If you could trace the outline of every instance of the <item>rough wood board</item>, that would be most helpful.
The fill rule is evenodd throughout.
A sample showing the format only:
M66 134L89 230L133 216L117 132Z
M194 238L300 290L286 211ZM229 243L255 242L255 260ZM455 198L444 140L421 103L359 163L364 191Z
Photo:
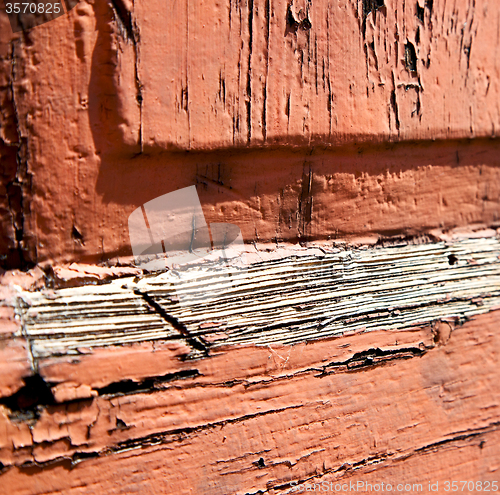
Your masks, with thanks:
M177 149L210 149L231 146L338 144L356 141L422 140L497 136L500 128L498 105L500 88L497 79L500 64L497 28L498 4L487 0L412 2L386 0L380 8L368 0L315 1L255 0L236 2L205 3L199 0L167 4L158 0L81 3L68 14L29 32L27 44L22 36L9 37L10 28L2 11L3 43L13 40L13 53L4 54L15 61L14 97L20 115L33 108L39 109L34 124L37 136L52 135L51 128L62 130L68 125L79 130L79 147L71 152L84 155L124 147L131 151ZM19 121L21 136L27 129L24 122Z
M258 1L203 4L197 1L169 5L151 0L130 2L81 2L70 13L25 34L12 36L6 15L0 11L0 154L3 167L0 176L1 262L12 269L31 263L97 262L130 253L126 220L134 209L157 196L193 184L199 184L207 220L238 223L246 241L292 240L402 233L498 221L498 143L499 115L497 4L488 0L422 3L391 0L376 11L370 1L294 3L297 17L309 9L311 29L287 29L287 1ZM415 48L416 71L406 69L408 42ZM401 140L404 145L387 150L385 144ZM475 138L475 143L448 140ZM350 144L347 149L337 150L339 144ZM200 155L195 150L212 151Z
M378 328L401 329L428 324L435 320L446 319L457 322L500 306L500 243L495 237L436 243L347 250L305 249L294 254L286 249L276 251L269 260L226 269L225 264L215 262L137 279L119 279L109 284L18 294L18 312L22 320L23 334L28 340L36 369L39 359L60 355L79 354L81 348L168 339L183 342L192 348L190 358L206 355L221 345L248 344L290 344L355 332L371 331Z
M50 390L46 401L33 408L18 406L23 397L3 395L0 461L6 468L5 477L41 466L50 471L50 466L98 462L111 456L119 463L126 451L140 449L141 459L164 458L163 445L176 444L171 453L181 459L185 440L191 447L208 434L248 424L236 435L251 435L252 428L271 435L285 460L273 461L268 481L243 481L249 468L242 465L255 453L261 455L249 467L260 472L271 449L256 450L247 444L223 446L233 452L235 465L230 469L219 459L207 479L191 480L216 488L215 476L224 476L237 493L251 493L255 486L271 487L318 476L318 467L312 459L322 459L325 479L337 479L348 465L355 469L386 461L389 471L396 460L425 454L441 446L495 435L499 423L495 391L498 347L496 328L500 298L500 243L494 236L445 242L349 250L301 249L247 254L248 259L268 256L243 268L232 262L232 283L220 292L220 264L187 267L185 272L198 275L181 290L196 290L192 305L180 305L173 283L175 271L147 277L122 278L106 284L31 292L18 290L15 298L20 324L4 337L7 344L26 337L33 367ZM370 420L380 430L373 445L350 431L367 423L352 418L366 413L363 403L375 403ZM301 436L307 422L312 430L332 420L326 438L317 432L285 447L282 443L289 429ZM392 392L402 397L389 429L382 434L388 410L393 407ZM282 464L287 472L307 459L296 479L282 473ZM269 432L269 415L277 415L280 430ZM181 487L188 493L206 493L198 484ZM425 404L438 400L442 418ZM341 447L329 445L338 436L347 435ZM399 446L389 455L383 447L394 442ZM342 409L331 409L331 394ZM179 464L176 475L187 476ZM459 436L460 428L471 430Z
M498 6L490 0L418 1L388 0L377 10L374 1L307 2L261 1L211 3L113 0L81 3L71 14L26 34L11 37L4 12L0 12L0 219L0 254L3 267L78 260L94 263L130 253L126 222L129 212L158 195L197 183L207 219L240 224L247 242L369 237L373 243L380 235L415 234L479 223L499 227L499 141L488 138L498 136ZM108 325L106 338L88 339L89 327L81 326L83 349L60 334L48 345L51 324L36 328L29 319L20 331L9 306L0 307L0 375L2 396L0 446L2 487L13 493L72 493L227 493L286 492L289 481L379 479L382 472L395 481L445 480L448 476L498 477L498 313L475 314L493 308L497 284L496 259L479 266L446 267L442 272L461 277L443 287L460 291L465 300L441 300L449 324L439 312L423 310L424 327L409 328L414 309L401 328L378 329L389 320L382 310L371 314L378 328L366 333L286 346L274 344L279 336L261 327L259 346L223 347L229 342L247 342L239 317L231 314L234 340L221 338L223 332L198 328L200 315L187 315L188 330L212 340L208 358L195 354L184 324L170 326L157 314L162 305L182 318L183 313L161 292L154 307L141 295L125 289L135 321L128 327L141 327L128 345L108 345L125 336ZM37 369L55 399L22 412L7 409L27 374ZM272 282L276 265L268 262L259 273ZM40 333L27 346L24 339L30 329ZM438 296L439 289L421 293L415 288L411 295ZM427 142L474 137L477 141ZM142 342L145 326L153 340ZM333 321L323 330L336 334ZM495 290L483 295L484 283ZM465 314L474 318L460 327Z
M499 354L498 311L478 316L439 339L429 326L412 332L376 332L293 346L270 348L261 347L229 348L213 357L199 360L201 376L160 384L147 389L105 391L96 398L45 407L37 423L9 420L4 411L1 417L2 463L16 466L5 469L0 478L11 493L41 494L62 493L127 493L132 487L142 493L225 494L291 493L291 482L353 481L441 483L455 477L474 480L498 480L500 470L498 433L500 425L498 366ZM408 339L393 360L370 361L366 352L356 367L338 366L338 360L346 362L359 345L373 354L385 336L390 347L412 335L413 345ZM227 381L228 376L244 375L253 359L269 364L250 379ZM212 371L205 364L215 361ZM424 351L413 355L411 348Z

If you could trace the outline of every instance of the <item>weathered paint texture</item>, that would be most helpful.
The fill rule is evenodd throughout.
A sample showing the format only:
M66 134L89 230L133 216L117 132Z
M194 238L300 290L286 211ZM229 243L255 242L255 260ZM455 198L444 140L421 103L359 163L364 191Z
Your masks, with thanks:
M66 380L67 388L61 402L41 407L38 418L24 419L2 407L0 435L1 463L10 467L0 477L11 493L27 494L66 493L125 493L131 488L145 494L154 493L205 494L290 493L291 482L353 481L442 483L454 475L464 479L497 480L500 470L498 461L500 392L497 374L499 355L498 312L491 312L455 328L425 327L404 331L380 331L292 346L225 348L211 358L191 361L176 360L164 345L152 352L137 344L112 349L95 350L76 359L61 358L42 371L47 381ZM147 374L149 365L167 372L166 376L140 377L140 364L129 367L131 379L123 380L122 368L146 351L149 358L141 360ZM90 398L78 399L78 389L96 390ZM114 382L103 387L101 372Z
M497 376L500 345L498 332L500 289L498 240L491 231L489 237L410 245L327 252L324 248L276 251L253 253L261 261L248 264L240 282L211 302L181 308L166 276L121 278L104 285L32 291L44 280L38 273L4 275L2 314L8 325L3 326L0 373L7 378L0 389L0 480L15 494L84 493L125 493L130 487L143 493L207 494L290 493L294 483L365 481L392 483L442 483L456 472L471 479L491 482L498 478L498 434L500 426L500 393ZM207 280L204 285L213 293L216 285ZM109 479L110 468L120 476Z
M438 483L442 494L445 480L500 481L499 283L500 171L500 6L496 0L222 0L218 2L137 0L82 0L67 14L27 32L12 33L4 6L0 4L0 266L10 271L0 273L0 489L13 494L173 494L227 495L292 493L293 483L350 482L423 484ZM253 279L223 304L180 309L166 284L128 264L131 251L126 221L132 212L157 196L196 184L206 221L235 223L257 256L250 268ZM345 254L352 251L369 267L363 278ZM283 250L304 252L283 258ZM325 275L324 264L336 268Z
M133 1L81 2L68 14L27 32L12 35L6 14L0 11L0 93L1 217L1 253L4 267L18 267L40 262L101 261L131 252L125 223L129 213L153 197L197 183L206 214L213 220L232 221L241 227L245 241L296 240L412 231L438 227L448 228L476 222L490 223L498 220L498 151L499 107L498 3L491 1L385 1L293 2L264 0L226 1L221 3ZM456 140L482 137L474 144ZM385 143L404 142L387 150Z
M494 238L479 238L459 241L353 250L329 249L275 250L273 259L265 259L267 253L252 253L258 262L227 270L225 262L215 261L146 277L122 278L103 285L19 293L15 306L30 348L34 368L38 370L43 359L61 355L80 355L80 349L158 340L168 340L180 347L190 349L189 359L212 355L220 346L293 344L335 336L376 330L380 328L401 330L443 319L456 323L500 307L500 242Z
M37 106L42 115L35 125L43 127L65 122L93 134L94 139L83 145L90 154L112 147L195 149L237 145L284 144L337 144L354 140L425 139L479 137L495 137L500 127L498 100L499 93L498 4L487 0L434 1L368 0L313 1L257 0L218 3L133 1L82 2L67 15L32 31L11 44L18 49L11 55L19 63L14 97L25 96L18 109L21 115ZM39 72L47 76L33 87L19 88L23 81L33 82Z

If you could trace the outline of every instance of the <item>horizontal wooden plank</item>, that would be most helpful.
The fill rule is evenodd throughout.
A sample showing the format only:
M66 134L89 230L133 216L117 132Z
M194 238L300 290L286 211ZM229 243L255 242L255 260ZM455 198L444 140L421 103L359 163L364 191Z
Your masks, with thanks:
M53 356L80 353L79 349L126 343L168 339L186 342L191 348L190 358L201 357L223 345L253 345L292 344L322 338L378 329L402 329L444 320L457 323L500 306L500 241L493 237L424 244L346 250L316 249L293 252L279 250L267 260L240 265L235 262L228 268L217 260L136 279L122 278L105 285L19 293L18 308L24 334L28 338L34 361Z
M167 7L159 1L116 2L81 3L67 15L31 30L29 43L19 34L12 38L6 13L0 10L0 96L2 103L0 150L5 173L2 177L0 252L5 267L18 268L24 263L98 262L131 254L126 221L131 212L153 198L196 183L207 220L238 223L246 242L340 238L428 232L432 229L499 222L499 139L499 123L497 74L499 63L496 26L487 20L494 9L486 0L478 0L473 9L466 0L420 5L391 0L378 10L367 0L318 1L294 5L298 13L309 9L311 30L287 30L288 1L231 2L206 5L197 0ZM417 72L407 70L406 63L408 42L415 50ZM252 13L252 51L249 45Z
M485 481L498 479L498 440L500 409L497 373L499 356L498 311L477 316L453 330L446 339L437 340L431 326L414 334L414 344L407 341L391 359L371 361L366 351L361 357L355 348L371 349L372 358L377 358L377 344L391 335L393 350L398 350L397 339L413 332L373 332L292 346L286 347L227 347L212 357L185 362L199 367L199 376L151 384L137 382L135 390L124 383L102 390L89 399L42 406L38 419L21 420L2 408L0 433L1 461L5 466L0 478L12 492L36 494L65 493L124 493L131 485L142 493L223 494L291 493L292 482L299 484L327 481L441 482L459 474L465 479ZM275 363L261 368L252 378L226 381L227 376L252 375L252 361ZM361 366L348 366L358 360Z
M15 42L14 100L21 115L31 108L42 108L35 118L36 135L43 136L42 128L58 133L70 124L81 128L79 153L91 153L89 138L94 140L95 151L123 149L130 152L248 146L332 144L482 137L497 137L500 126L497 109L499 90L494 78L500 66L495 23L487 22L496 10L486 0L446 2L406 4L404 0L387 0L382 5L354 0L296 2L259 0L206 4L199 0L168 5L156 0L130 2L119 0L97 4L81 3L68 14L30 31L30 45L24 46L22 37L12 35L5 11L0 11L4 44ZM23 79L32 81L32 87L25 87ZM37 54L35 63L29 53Z
M351 248L314 247L250 252L225 264L215 261L181 266L170 271L120 278L104 283L57 289L29 290L18 288L13 299L19 325L3 338L6 344L27 342L32 365L31 376L24 375L25 387L8 388L0 403L0 479L15 493L121 492L132 483L144 493L292 493L293 487L329 481L442 482L462 468L482 481L496 478L500 411L497 371L499 355L500 241L494 236L434 242ZM435 470L422 472L424 461L433 458L440 459ZM109 468L121 473L122 484L108 481ZM410 475L400 470L401 464L414 466ZM50 478L62 468L69 474Z

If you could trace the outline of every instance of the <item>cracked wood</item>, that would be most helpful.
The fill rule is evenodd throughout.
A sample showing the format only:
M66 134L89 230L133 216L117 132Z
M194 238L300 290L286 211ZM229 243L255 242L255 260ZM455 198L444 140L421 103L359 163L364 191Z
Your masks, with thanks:
M189 358L199 357L222 345L252 345L292 344L321 338L374 330L378 328L401 329L428 324L437 320L447 320L456 325L475 315L486 312L500 305L500 243L495 237L413 245L330 251L315 249L298 251L294 254L284 249L275 253L274 259L233 267L230 280L225 278L218 262L185 268L190 280L179 279L175 271L137 279L119 279L108 284L19 294L17 301L23 332L29 343L34 363L40 358L79 353L80 348L165 339L185 342L192 349ZM188 305L179 303L179 298L190 296Z
M83 488L88 493L122 493L131 482L143 493L217 494L290 493L291 483L376 479L395 482L403 475L405 481L442 480L465 469L465 473L489 480L498 478L498 442L500 409L497 370L499 356L498 311L480 315L453 329L446 339L436 339L436 332L429 326L409 331L378 331L290 346L227 348L206 359L178 362L178 368L196 366L197 372L128 389L124 383L103 389L88 399L46 405L39 409L39 419L22 418L1 407L0 450L3 482L17 493L76 493ZM361 368L345 365L356 360L392 352L393 361L365 361ZM67 365L84 376L88 365L83 354L81 362L68 360ZM118 479L109 477L109 469L120 471ZM131 358L137 348L132 344L128 352ZM411 473L401 470L412 465Z

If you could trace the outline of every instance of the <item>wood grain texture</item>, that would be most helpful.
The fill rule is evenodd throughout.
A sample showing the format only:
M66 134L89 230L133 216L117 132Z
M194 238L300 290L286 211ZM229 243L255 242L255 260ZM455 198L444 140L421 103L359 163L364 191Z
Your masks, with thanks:
M358 0L322 1L249 0L242 2L224 2L214 5L196 1L162 8L154 15L152 2L135 2L131 15L135 28L135 41L141 47L136 66L141 90L142 147L210 148L214 146L285 144L343 143L353 141L380 141L406 139L434 139L497 135L499 127L497 74L499 69L496 26L487 20L498 15L498 5L488 1L432 2L409 2L390 0L378 3ZM157 50L143 50L153 44Z
M3 4L0 11L0 265L13 271L0 272L0 492L19 494L285 494L329 483L418 484L438 483L442 494L445 480L500 481L500 333L500 220L499 4L492 0L293 0L160 1L156 0L84 0L64 16L24 33L11 34ZM177 272L147 275L127 264L131 252L126 220L131 212L153 198L195 184L207 222L229 222L240 226L251 259L246 266L230 266L230 285L219 264L189 267L193 281L179 283Z
M198 183L207 218L239 224L246 242L280 240L293 242L315 238L367 236L498 222L498 144L499 114L497 4L488 0L422 3L390 0L377 10L368 1L296 2L290 10L286 1L257 0L206 4L196 1L165 4L151 0L130 2L80 2L70 13L25 34L11 35L6 13L0 11L1 116L2 195L0 199L1 231L0 260L6 268L76 261L94 263L131 253L125 221L133 210L157 196Z
M36 378L23 377L24 385L18 381L0 399L0 461L4 467L0 476L15 493L95 492L124 493L130 484L143 493L289 493L300 484L346 481L443 482L464 466L475 480L494 480L497 472L499 413L497 369L499 346L497 329L500 294L500 246L495 237L328 252L323 248L253 253L266 259L252 262L251 252L245 270L232 263L232 284L221 285L220 264L186 266L185 271L196 276L175 291L176 271L143 277L121 278L99 285L36 291L18 290L5 308L16 307L21 328L13 326L5 338L4 354L12 342L26 340L24 356ZM422 466L433 456L449 459L446 466L424 474ZM110 464L121 473L119 482L106 480ZM397 466L402 462L415 466L408 477ZM187 304L180 304L182 290L194 294ZM54 475L66 469L68 476Z
M142 493L223 494L290 493L294 483L346 482L439 483L459 475L460 479L497 480L499 472L498 455L499 404L498 375L498 311L478 316L453 330L446 340L437 340L431 326L409 331L380 331L292 346L226 348L212 357L188 362L200 375L149 383L138 381L135 388L125 383L102 389L92 398L42 407L38 420L20 421L2 410L2 464L13 466L5 469L0 478L10 492L35 494L64 493L126 493L132 488ZM369 360L379 350L399 348L402 354L387 360ZM68 362L69 367L86 373L85 360ZM347 366L349 362L359 361L359 366ZM179 370L188 363L179 361Z
M134 342L171 339L191 347L190 358L206 355L221 345L250 344L259 345L290 344L355 332L370 331L379 328L404 329L446 318L453 325L476 314L486 312L500 305L500 244L495 237L448 242L351 250L304 249L295 253L285 250L277 251L268 260L227 268L224 262L213 261L138 279L119 279L109 284L20 294L17 300L24 333L28 340L35 365L40 358L79 353L78 349Z
M23 117L30 107L40 109L33 124L38 128L73 126L82 130L79 154L92 153L92 143L99 151L118 150L120 145L137 149L208 149L238 146L336 144L358 141L422 140L497 136L500 128L497 78L500 65L497 27L498 5L488 0L413 2L390 0L377 3L361 0L319 1L252 0L237 2L204 3L198 0L170 3L146 0L130 2L81 2L68 14L29 32L29 43L20 35L9 35L8 21L2 11L5 27L4 44L13 41L14 52L6 56L16 61L13 85L21 135L27 130Z

